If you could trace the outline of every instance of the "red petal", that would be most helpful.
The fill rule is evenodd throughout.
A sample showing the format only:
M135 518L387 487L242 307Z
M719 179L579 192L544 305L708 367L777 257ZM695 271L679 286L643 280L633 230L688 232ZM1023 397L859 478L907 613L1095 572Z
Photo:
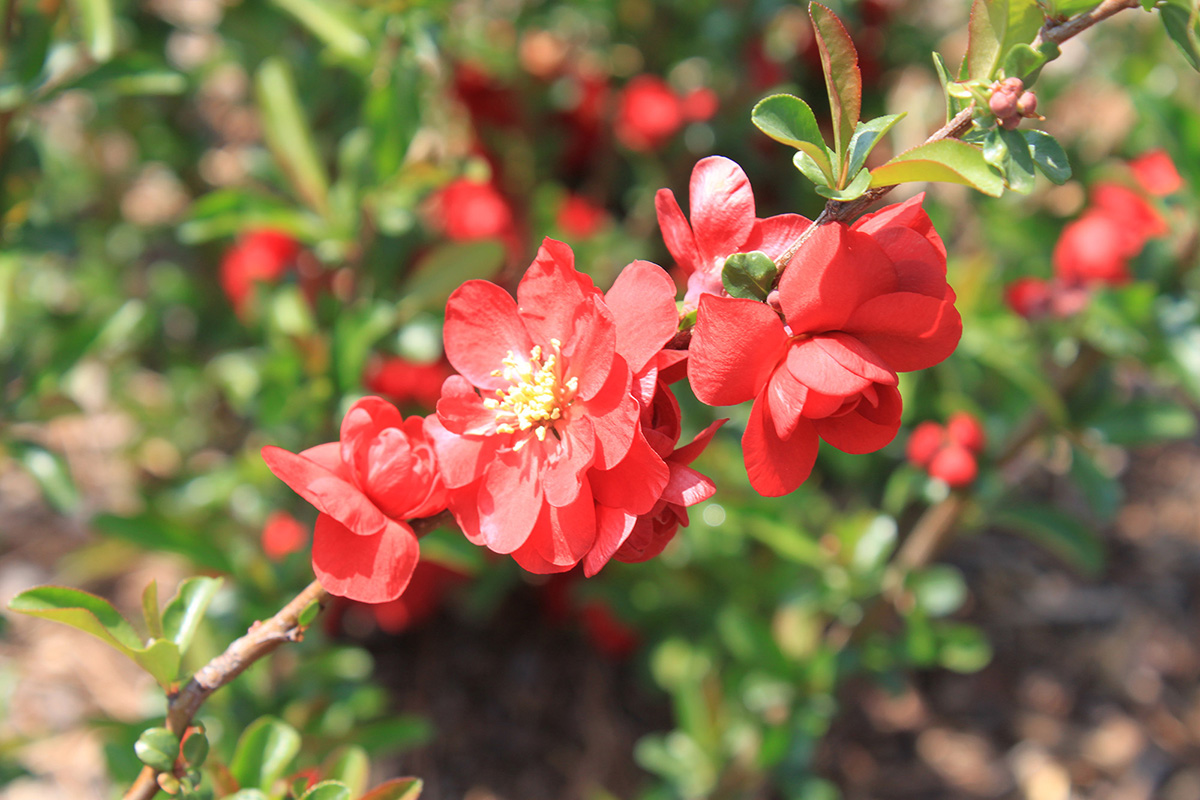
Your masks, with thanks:
M608 469L624 458L632 443L639 418L639 406L629 392L629 378L625 378L623 383L619 381L622 370L613 368L608 386L584 405L584 411L591 419L595 432L597 445L595 467L599 469Z
M473 280L465 283L452 294L447 302L444 329L445 353L452 366L475 386L485 389L507 388L509 381L492 372L502 369L502 360L510 354L519 358L527 358L534 345L518 313L516 303L503 289L487 281Z
M953 305L954 297L952 291L942 300L918 294L900 292L877 297L863 304L846 323L844 330L852 334L885 360L892 369L899 372L929 368L947 358L956 348L962 333L961 317Z
M808 219L796 214L784 214L758 220L747 241L743 246L746 251L760 250L774 260L778 260L800 237L812 224Z
M591 465L595 456L595 436L593 424L589 418L585 416L574 420L562 427L562 438L557 447L549 455L543 475L543 489L546 502L555 507L561 507L575 500L580 490L580 486L584 479L583 474Z
M299 452L300 457L307 459L351 483L355 483L355 476L353 471L342 459L341 442L331 442L312 447Z
M729 419L720 419L711 424L695 436L691 443L674 451L668 460L672 463L683 465L689 464L703 452L719 428L726 423Z
M847 397L857 394L872 382L844 366L831 356L828 348L822 346L819 337L793 343L787 353L786 362L788 371L803 385L824 394ZM854 356L850 351L845 351L842 356Z
M720 266L728 255L741 251L756 222L754 196L748 179L741 167L730 159L719 156L711 156L698 161L692 172L689 187L690 217L695 238L699 262L697 268L704 271Z
M632 372L639 373L674 335L678 326L678 315L675 304L676 289L673 281L662 268L648 261L634 261L622 271L604 298L616 324L616 349L627 361Z
M878 211L859 218L853 225L853 229L874 235L890 226L900 226L913 230L928 240L940 253L943 260L947 254L944 243L934 228L932 222L922 207L925 194L922 192L900 203L886 207Z
M852 231L840 223L831 223L819 227L805 243L785 270L779 286L781 305L793 334L818 333L843 329L845 321L865 300L880 294L895 291L897 280L892 262L870 236Z
M816 458L819 442L815 429L808 423L803 422L798 426L789 440L783 441L776 436L773 425L763 418L766 403L765 398L760 396L755 402L742 440L744 461L752 487L764 496L780 496L792 492L804 482L810 474Z
M530 538L530 542L536 546L538 554L553 566L573 566L583 559L594 544L596 537L596 521L595 502L585 481L579 495L574 502L560 508L548 506L548 515L543 515ZM548 525L541 524L548 518Z
M437 455L439 471L446 486L454 490L473 482L482 476L484 471L493 458L499 445L498 437L465 437L448 431L436 417L430 416L425 419L425 431L430 440Z
M317 517L314 534L312 560L314 571L322 586L332 594L367 603L378 603L393 600L400 596L408 584L419 558L419 545L412 530L406 523L390 520L383 532L369 536L357 535L329 515L322 514Z
M633 438L632 444L625 458L611 470L593 470L588 473L592 493L599 503L636 515L647 513L659 499L669 477L669 471L665 461L652 449L638 428Z
M826 335L814 337L813 341L835 361L849 371L870 381L890 385L897 385L897 376L880 357L854 337L843 333L834 333Z
M686 362L688 355L688 350L661 350L655 358L660 380L665 384L670 385L686 377Z
M373 504L359 488L314 462L277 447L263 447L262 455L271 471L321 512L328 514L360 536L373 535L383 530L390 520Z
M486 541L480 526L480 518L478 504L481 480L448 493L448 508L454 516L456 522L466 538L472 543L479 546L486 546Z
M583 559L584 573L586 577L593 577L608 562L630 535L638 518L616 509L601 505L596 505L597 532L595 543Z
M874 452L884 447L892 441L899 429L902 404L900 393L895 387L875 385L879 400L878 407L864 401L859 403L853 412L840 416L817 420L813 423L819 436L833 446L847 453L862 454Z
M370 442L384 430L390 428L401 428L403 423L402 415L392 404L378 397L370 396L362 398L353 404L344 416L340 429L340 437L342 458L345 463L352 464L361 480L366 475L368 467L367 461Z
M768 305L752 300L705 295L701 297L697 321L689 350L688 375L695 396L707 405L732 405L751 399L761 391L784 352L787 340L783 325L776 313Z
M565 343L571 334L578 310L584 301L599 294L588 277L575 270L573 251L564 243L546 237L535 258L518 285L517 298L519 312L533 340L546 349L553 337Z
M518 548L528 538L543 504L541 477L541 452L535 439L519 451L501 451L489 466L484 476L479 496L480 528L489 549L499 553L509 553Z
M496 428L496 411L486 408L483 399L463 376L454 375L447 378L443 384L442 395L437 404L438 419L446 429L455 433L482 436L494 435Z
M670 476L662 495L662 499L674 504L684 506L690 506L707 499L715 493L715 484L707 477L685 466L670 461Z
M888 226L872 236L893 262L897 278L897 291L913 292L941 299L946 295L946 255L928 239L912 229L899 226Z
M763 394L766 405L764 412L770 419L776 434L782 440L789 439L793 433L807 404L808 390L785 368L779 368L773 373Z
M846 397L824 394L809 388L805 397L801 414L805 418L811 420L821 419L833 415L844 407L846 403Z
M616 352L616 329L610 313L599 298L588 298L576 307L568 335L563 337L564 381L574 377L578 380L577 397L586 400L591 399L604 387L610 372L615 368Z
M691 229L671 190L663 188L656 193L655 204L658 220L665 244L679 268L686 275L696 271L698 259L695 240Z

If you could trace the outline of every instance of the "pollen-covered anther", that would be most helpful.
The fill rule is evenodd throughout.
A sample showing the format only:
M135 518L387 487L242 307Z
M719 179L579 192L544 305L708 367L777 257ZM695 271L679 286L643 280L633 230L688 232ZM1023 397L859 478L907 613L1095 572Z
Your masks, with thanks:
M510 350L502 362L503 368L497 372L511 384L496 391L496 399L484 399L485 407L496 412L496 433L513 433L532 430L539 441L545 441L547 426L562 418L564 411L570 404L578 389L578 378L573 377L563 381L561 373L561 342L553 338L550 342L552 352L545 354L540 344L533 347L527 360L517 358ZM512 446L517 450L529 440L523 438Z

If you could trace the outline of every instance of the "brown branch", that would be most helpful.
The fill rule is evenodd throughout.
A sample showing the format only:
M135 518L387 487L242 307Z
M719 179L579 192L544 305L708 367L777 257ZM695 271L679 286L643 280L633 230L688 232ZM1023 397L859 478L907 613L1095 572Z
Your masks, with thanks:
M170 697L165 727L180 738L190 725L196 713L211 694L230 682L252 664L285 643L302 640L305 628L300 622L300 615L315 602L324 605L330 595L317 581L313 581L271 619L253 624L246 634L233 642L226 650L196 672L182 689ZM122 800L152 800L159 790L156 770L146 765ZM418 539L437 528L452 522L454 518L447 510L435 516L409 521Z

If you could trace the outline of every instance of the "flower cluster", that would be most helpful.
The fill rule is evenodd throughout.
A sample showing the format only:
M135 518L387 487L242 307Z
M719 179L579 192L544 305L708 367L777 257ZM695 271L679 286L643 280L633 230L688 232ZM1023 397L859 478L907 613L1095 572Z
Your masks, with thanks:
M978 474L977 456L981 454L986 445L986 434L980 421L968 412L960 411L950 416L945 427L934 421L923 422L915 428L908 441L906 449L907 459L913 464L926 470L930 476L942 480L951 487L960 488L973 482Z

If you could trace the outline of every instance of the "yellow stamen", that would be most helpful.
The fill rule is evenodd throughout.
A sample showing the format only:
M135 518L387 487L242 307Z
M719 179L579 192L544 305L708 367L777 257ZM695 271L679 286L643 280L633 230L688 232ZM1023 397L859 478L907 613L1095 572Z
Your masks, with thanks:
M551 338L550 343L552 352L545 352L539 344L532 348L528 359L520 359L509 350L502 362L502 368L495 373L509 382L508 388L496 390L496 399L484 400L485 407L496 412L496 432L503 434L532 430L539 441L545 441L546 429L562 418L578 390L579 378L573 377L564 381L561 372L561 341ZM529 438L522 438L512 444L513 450L518 450L528 442Z

